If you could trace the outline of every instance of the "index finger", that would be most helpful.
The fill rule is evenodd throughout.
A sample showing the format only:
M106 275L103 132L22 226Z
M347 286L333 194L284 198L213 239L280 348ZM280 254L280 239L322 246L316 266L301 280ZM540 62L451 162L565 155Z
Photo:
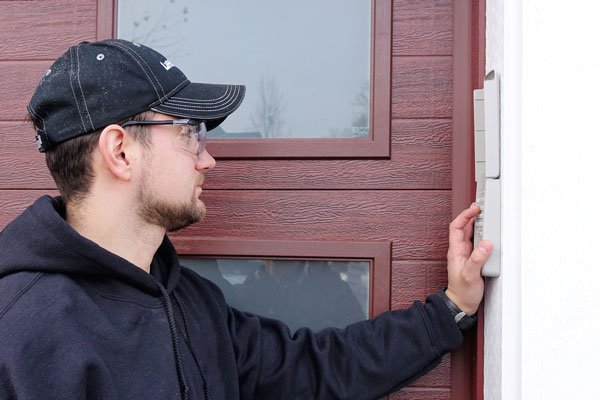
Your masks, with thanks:
M451 231L455 229L461 229L465 228L472 218L479 214L480 210L479 206L475 203L472 203L470 208L464 210L451 222L450 227Z

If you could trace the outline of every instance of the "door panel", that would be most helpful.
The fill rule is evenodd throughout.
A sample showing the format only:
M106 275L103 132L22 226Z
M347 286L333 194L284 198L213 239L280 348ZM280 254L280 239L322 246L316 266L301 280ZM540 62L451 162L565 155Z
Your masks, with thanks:
M393 240L392 255L394 260L443 260L446 256L448 224L450 220L451 195L449 191L285 191L278 190L246 191L211 190L202 193L208 211L205 220L182 231L174 233L174 237L184 236L282 240Z
M97 8L97 0L82 0L78 1L68 0L39 0L35 1L0 1L0 36L2 40L2 46L0 46L0 60L31 60L36 59L53 60L64 52L66 47L84 40L93 40L96 36ZM41 76L37 76L34 86L37 82Z

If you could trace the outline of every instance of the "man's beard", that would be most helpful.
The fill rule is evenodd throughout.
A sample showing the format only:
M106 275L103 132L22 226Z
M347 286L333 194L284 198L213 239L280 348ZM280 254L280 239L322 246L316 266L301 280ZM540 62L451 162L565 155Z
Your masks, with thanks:
M186 227L203 219L206 213L205 205L196 198L194 191L189 202L178 204L168 203L167 201L156 199L149 189L147 182L147 176L144 176L137 194L138 208L138 215L147 223L163 227L169 232L176 231ZM199 201L200 205L196 204Z

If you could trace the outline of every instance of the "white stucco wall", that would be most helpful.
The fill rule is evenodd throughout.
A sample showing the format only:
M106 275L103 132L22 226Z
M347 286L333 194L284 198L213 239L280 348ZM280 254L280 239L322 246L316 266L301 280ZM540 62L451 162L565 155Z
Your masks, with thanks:
M512 0L486 0L486 70L495 70L500 75L501 93L501 136L502 216L501 247L502 271L500 278L490 278L486 280L484 357L484 398L496 400L503 399L519 399L521 383L521 335L520 331L521 295L520 287L521 281L521 146L521 42L520 21L521 15L520 2ZM504 26L507 20L512 22L509 26Z
M553 0L487 0L487 68L499 70L502 77L503 171L503 275L496 282L489 282L486 303L485 399L600 399L600 386L596 381L600 351L595 344L600 334L600 266L597 242L600 219L598 179L600 152L600 125L596 116L600 114L600 79L600 53L597 49L600 38L600 3L592 1L576 0L568 2Z

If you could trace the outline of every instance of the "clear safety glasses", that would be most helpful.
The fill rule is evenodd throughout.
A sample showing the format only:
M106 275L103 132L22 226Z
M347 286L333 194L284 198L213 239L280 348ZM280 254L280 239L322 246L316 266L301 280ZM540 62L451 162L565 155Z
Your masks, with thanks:
M173 141L174 147L188 152L198 157L204 152L207 138L207 129L204 121L193 119L180 119L178 120L166 120L152 121L148 120L134 121L128 121L119 126L124 127L122 128L133 125L176 125L181 126L181 131Z

